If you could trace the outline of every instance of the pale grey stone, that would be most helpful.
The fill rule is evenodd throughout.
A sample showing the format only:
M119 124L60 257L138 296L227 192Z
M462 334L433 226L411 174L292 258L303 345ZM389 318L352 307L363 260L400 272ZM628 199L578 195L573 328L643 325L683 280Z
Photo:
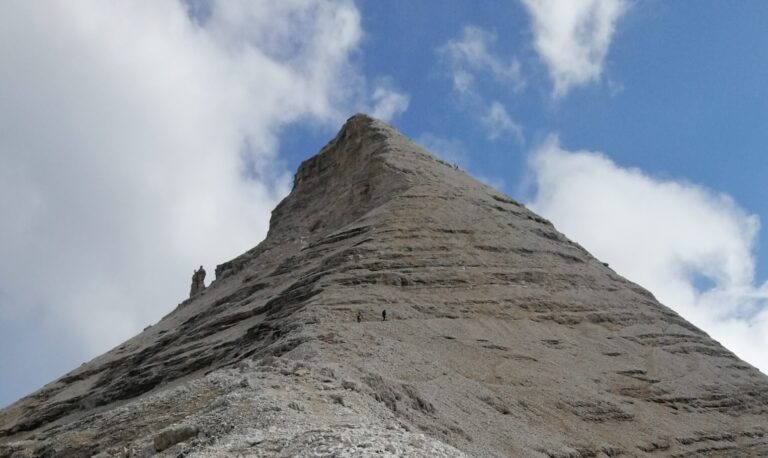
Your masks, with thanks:
M184 423L200 430L173 444L158 456L171 456L178 447L188 456L400 456L445 457L642 456L648 454L684 456L768 456L768 379L638 286L620 276L519 203L432 156L380 121L356 114L327 146L299 167L292 192L273 211L268 238L246 253L217 267L216 280L141 334L0 411L0 456L87 456L107 450L125 450L117 456L139 456L151 449L156 435Z

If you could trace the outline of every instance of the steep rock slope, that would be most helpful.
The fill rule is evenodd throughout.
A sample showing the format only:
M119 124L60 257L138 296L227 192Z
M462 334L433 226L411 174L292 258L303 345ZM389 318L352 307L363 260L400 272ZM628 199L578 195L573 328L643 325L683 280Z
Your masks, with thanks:
M0 456L148 456L158 451L167 455L224 456L388 455L393 456L751 456L768 455L768 379L634 284L621 277L520 204L423 151L387 125L361 114L350 118L334 140L298 168L292 193L273 211L268 237L257 247L217 268L215 282L139 335L0 412Z

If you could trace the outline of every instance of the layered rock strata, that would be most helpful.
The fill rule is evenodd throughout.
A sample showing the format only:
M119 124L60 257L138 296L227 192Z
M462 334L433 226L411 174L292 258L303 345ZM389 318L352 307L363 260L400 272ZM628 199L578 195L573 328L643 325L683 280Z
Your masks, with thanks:
M179 456L526 456L547 457L642 456L768 456L768 378L662 304L647 291L620 276L524 206L426 152L388 126L364 115L355 115L326 147L299 167L292 192L273 211L268 237L252 250L216 268L216 280L145 331L0 412L0 456Z

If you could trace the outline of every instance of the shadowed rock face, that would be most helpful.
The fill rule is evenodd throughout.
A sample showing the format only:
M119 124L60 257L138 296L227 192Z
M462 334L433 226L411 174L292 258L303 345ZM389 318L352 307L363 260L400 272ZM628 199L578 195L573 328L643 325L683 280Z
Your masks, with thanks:
M351 117L334 140L298 168L292 193L273 211L268 238L248 252L216 268L216 281L144 332L0 412L0 456L144 456L155 452L159 440L166 455L208 456L225 453L264 456L296 456L316 454L414 456L679 456L753 456L768 455L768 379L634 284L621 277L520 204L433 157L383 123L363 115Z

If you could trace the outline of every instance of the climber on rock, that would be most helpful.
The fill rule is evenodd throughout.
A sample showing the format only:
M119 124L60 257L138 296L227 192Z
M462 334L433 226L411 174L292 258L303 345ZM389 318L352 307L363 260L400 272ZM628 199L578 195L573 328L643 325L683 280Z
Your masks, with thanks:
M387 315L386 310L382 310L382 320L385 321L386 321L386 317Z

